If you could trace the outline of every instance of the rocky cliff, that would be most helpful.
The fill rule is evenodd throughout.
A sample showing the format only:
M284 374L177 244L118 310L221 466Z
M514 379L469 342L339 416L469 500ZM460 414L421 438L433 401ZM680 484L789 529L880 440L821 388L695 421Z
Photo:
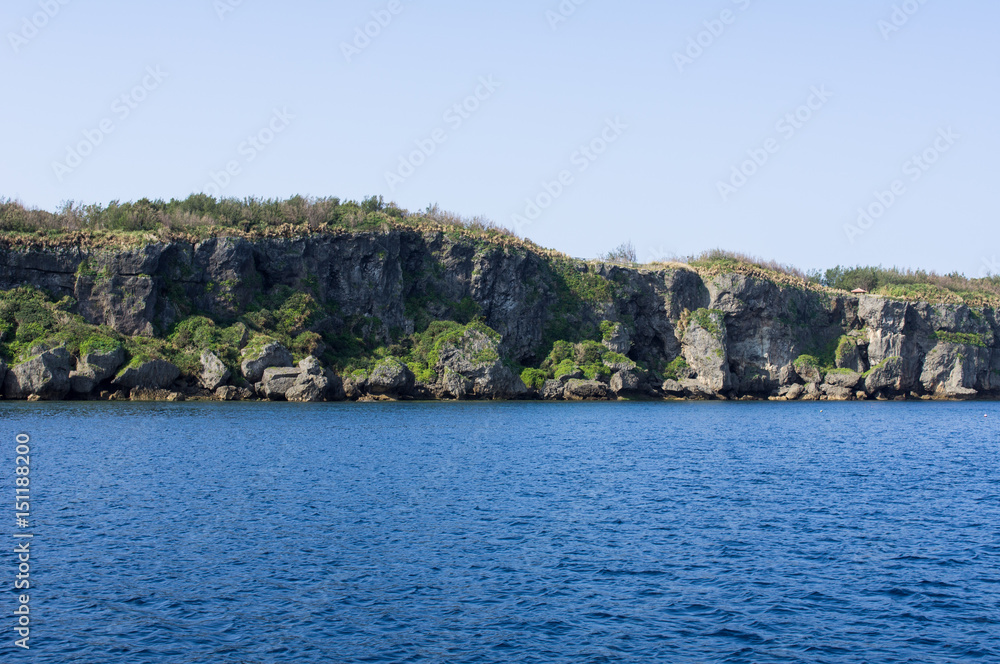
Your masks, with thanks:
M997 348L998 322L994 308L856 296L750 266L693 266L674 264L628 267L573 260L521 243L459 232L386 229L378 232L312 233L288 237L214 237L198 241L155 238L114 247L84 242L3 242L0 246L0 348L5 356L2 372L5 398L265 398L309 401L344 398L685 398L858 399L996 397L1000 392L1000 352Z

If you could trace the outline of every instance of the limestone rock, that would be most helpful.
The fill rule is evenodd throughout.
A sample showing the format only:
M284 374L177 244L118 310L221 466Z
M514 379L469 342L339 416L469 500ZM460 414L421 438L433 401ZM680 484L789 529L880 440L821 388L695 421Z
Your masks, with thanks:
M214 393L214 399L221 401L235 401L239 399L240 394L237 387L229 385L221 386L216 389Z
M207 390L214 391L227 382L231 376L231 372L226 366L213 352L207 350L201 353L200 362L202 369L199 378L199 384Z
M606 399L608 395L608 388L606 384L597 381L574 379L567 382L564 395L567 400L593 400Z
M129 396L129 400L139 402L183 401L186 398L179 392L162 389L139 387L135 387L130 390Z
M125 359L124 351L120 346L110 351L92 351L84 354L77 363L76 369L69 374L71 391L80 394L90 394L99 385L114 376L124 363Z
M319 376L323 375L324 370L319 359L313 356L309 356L298 363L299 369L303 372L310 375Z
M926 392L939 398L952 399L963 399L974 398L978 393L975 388L976 380L976 362L979 349L971 346L951 344L938 344L926 357L920 381Z
M558 380L565 384L569 381L575 379L583 379L585 378L584 374L582 370L577 369L569 373L563 374L558 377Z
M443 343L438 352L439 359L435 369L443 384L443 390L455 398L507 399L524 395L528 391L522 380L501 361L500 337L491 330L469 326L459 338ZM459 376L466 380L460 380L453 375Z
M721 311L699 309L691 315L682 343L683 355L687 363L697 374L696 379L701 386L714 393L719 393L732 388L732 377L729 369L727 333L725 318Z
M357 371L344 379L343 386L346 398L350 400L357 400L363 397L367 393L368 375L365 371Z
M890 357L874 367L865 375L863 383L865 392L870 396L883 391L897 391L901 389L902 371L903 363L901 357Z
M43 352L22 363L9 368L4 379L4 396L8 399L26 399L30 396L35 396L42 400L59 400L66 396L70 389L69 376L72 358L65 348L60 347L53 350Z
M718 398L719 395L699 381L694 379L687 379L680 382L684 392L684 396L689 399L698 400L712 400Z
M367 381L367 391L371 394L397 397L411 395L415 385L415 377L411 370L400 360L394 357L389 357L380 361L371 373Z
M820 370L816 367L804 362L800 362L795 365L794 369L799 378L806 384L812 383L819 384L823 383L823 376Z
M241 352L244 358L241 364L241 372L249 383L259 383L266 369L274 367L290 367L293 363L292 355L283 345L276 341L272 341L259 348L247 347Z
M846 339L837 350L835 362L838 368L849 369L860 374L864 372L865 368L860 349L857 343L854 339Z
M784 395L786 399L792 401L800 399L805 395L806 390L804 385L797 383L790 386L786 394Z
M640 392L641 384L639 377L631 371L619 371L613 375L610 381L610 390L615 394L621 396L633 395Z
M458 373L446 367L440 381L444 398L451 398L461 400L465 399L474 393L475 385L473 381Z
M541 391L541 398L548 400L560 400L564 398L566 386L564 382L559 380L546 380Z
M661 389L665 394L672 396L679 397L685 395L685 388L677 380L668 379L663 382Z
M88 375L80 373L76 371L72 371L68 374L70 385L70 391L77 394L86 395L91 394L97 386L96 381Z
M611 358L605 357L603 363L612 373L623 372L630 372L638 368L635 362L626 357L620 358Z
M853 399L854 393L852 389L846 387L827 385L823 385L823 392L830 401L847 401Z
M293 388L301 375L300 369L293 367L270 367L264 370L261 381L261 388L258 392L264 397L271 400L278 400L285 399L287 392Z
M129 366L118 375L112 382L115 387L127 390L138 387L149 389L165 389L173 385L182 372L172 363L159 359L153 359L139 362Z
M826 384L835 387L839 387L852 389L857 387L861 383L862 375L853 371L848 372L838 371L832 371L827 373L825 380Z
M822 395L822 392L816 383L808 383L804 389L804 393L802 397L802 400L812 401L819 400Z
M321 374L317 375L303 372L292 386L285 394L286 401L295 402L318 402L325 401L330 387L330 381L325 375Z
M781 386L789 386L798 383L800 379L793 364L789 363L781 368L779 375L779 382Z
M631 335L628 328L623 324L619 322L612 323L604 336L603 345L609 350L617 354L627 355L632 348L632 342Z

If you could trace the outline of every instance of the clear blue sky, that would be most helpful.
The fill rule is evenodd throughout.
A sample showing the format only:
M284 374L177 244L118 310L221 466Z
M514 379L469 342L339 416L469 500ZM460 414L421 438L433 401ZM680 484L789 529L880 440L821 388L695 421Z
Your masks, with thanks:
M2 85L0 195L51 210L65 200L92 202L179 197L202 190L232 161L238 171L220 191L227 196L333 195L354 199L377 193L411 210L433 203L468 216L480 214L518 229L540 244L589 258L631 239L643 259L723 247L809 268L876 263L978 274L1000 251L998 213L1000 65L1000 5L991 0L900 0L651 2L584 0L565 21L553 22L560 0L485 2L382 0L343 3L247 0L104 1L6 0L0 9ZM429 140L435 148L411 173L399 163ZM368 26L378 36L344 50L377 13L387 26ZM67 155L67 147L100 142L78 163ZM707 45L687 63L676 59L698 40ZM913 11L891 32L894 4ZM746 182L732 175L754 152L763 165L745 164ZM858 224L858 207L881 211L881 216ZM526 201L548 204L537 219ZM448 110L479 92L460 113ZM805 121L777 124L796 111ZM934 164L909 161L927 151ZM601 154L577 152L592 142Z

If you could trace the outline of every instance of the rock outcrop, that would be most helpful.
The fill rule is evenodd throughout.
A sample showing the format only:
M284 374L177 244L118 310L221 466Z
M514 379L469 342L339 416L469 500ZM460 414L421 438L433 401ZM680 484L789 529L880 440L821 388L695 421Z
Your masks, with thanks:
M266 369L274 367L289 367L293 365L293 358L291 353L280 343L276 341L270 341L259 347L247 346L242 352L244 358L241 364L241 371L245 379L252 384L260 382Z
M23 362L10 367L4 378L4 396L8 399L25 399L32 397L44 400L58 400L63 398L69 393L70 387L69 376L72 364L72 357L66 349L61 347L53 350L44 351Z
M501 361L499 336L493 336L487 331L473 327L468 329L458 338L444 343L439 350L439 360L435 368L442 380L431 390L446 398L461 399L473 398L506 399L519 397L527 392L526 385Z
M76 369L69 374L71 390L75 393L82 395L87 395L93 392L98 386L115 376L125 361L125 352L120 346L107 351L91 351L82 354L76 365Z
M399 358L389 357L378 362L366 381L366 388L369 394L384 396L396 397L411 396L415 385L415 377L412 371Z
M710 392L720 393L732 388L732 377L729 365L728 340L724 313L717 310L699 309L691 316L684 333L682 341L682 352L688 366L695 371L697 383Z
M126 397L136 388L226 399L254 396L242 390L259 385L265 398L312 401L335 398L520 398L530 395L519 375L520 367L540 368L557 340L591 343L608 351L608 360L532 376L530 396L545 399L586 399L644 395L666 398L880 399L913 398L961 399L1000 396L1000 325L995 307L928 303L834 291L763 270L654 265L640 268L576 261L504 239L488 240L440 230L387 229L359 232L276 232L270 237L156 241L115 248L75 240L59 246L0 238L0 292L29 285L63 302L61 311L128 336L164 336L194 311L221 325L243 324L241 339L229 339L232 350L201 354L201 365L191 368L190 355L175 358L191 375L164 360L137 361L122 349L82 353L40 347L25 363L12 360L26 351L9 332L2 338L9 367L0 371L6 398ZM409 368L410 337L432 321L479 321L482 325L441 343L425 366ZM342 381L325 369L294 367L292 354L279 337L300 357L311 352L346 370ZM291 293L311 302L281 316L260 310L262 300L289 298ZM233 372L218 358L243 353ZM258 335L248 340L247 325Z
M116 376L111 385L119 389L130 390L134 388L141 388L149 390L165 390L171 387L180 376L180 369L170 362L160 359L134 361Z
M600 400L608 398L608 386L603 382L592 380L572 379L566 383L564 395L564 399L577 401L580 400Z
M226 366L213 352L207 350L202 353L200 358L201 370L199 377L199 383L205 390L214 391L226 384L232 373Z

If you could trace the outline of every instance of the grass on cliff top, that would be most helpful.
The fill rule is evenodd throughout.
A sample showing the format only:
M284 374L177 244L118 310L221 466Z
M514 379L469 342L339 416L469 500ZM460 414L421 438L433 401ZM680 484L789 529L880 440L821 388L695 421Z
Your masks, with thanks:
M810 274L810 279L826 287L842 291L849 291L860 288L872 294L894 299L949 304L963 304L973 307L1000 306L1000 275L981 278L969 278L956 272L944 276L931 271L865 266L848 267L838 266L822 273L816 272Z
M514 232L483 217L469 218L445 211L433 204L420 212L410 212L376 195L360 201L296 196L285 200L252 198L216 198L203 194L194 194L183 200L173 199L169 201L143 199L133 202L112 201L109 205L65 203L55 212L29 208L16 201L0 198L0 235L12 245L34 247L87 245L92 246L133 246L156 241L184 240L194 242L213 236L229 236L253 238L274 237L297 237L312 234L334 234L346 232L384 232L399 230L442 232L454 239L469 238L503 247L528 249L544 255L559 254L518 237Z
M705 276L728 273L738 273L771 281L780 285L803 288L810 290L842 293L861 288L873 295L893 299L941 304L964 304L971 307L1000 307L1000 275L978 278L970 278L958 273L943 275L930 271L867 266L847 267L839 266L823 271L804 272L794 267L744 254L716 249L697 256L673 259L653 266L688 267Z
M524 249L561 262L583 264L601 263L653 269L687 267L703 275L739 273L790 287L816 290L849 291L860 287L873 294L896 299L968 305L976 307L1000 305L1000 275L975 280L956 273L941 276L933 272L867 266L841 267L806 273L794 267L740 253L716 249L698 255L640 264L632 243L625 243L595 261L578 262L559 252L541 247L484 217L465 218L432 205L419 212L410 212L376 195L360 201L295 196L285 200L252 198L217 198L196 193L183 200L141 200L133 202L83 205L68 201L55 212L28 208L16 201L0 198L0 237L15 247L69 246L134 246L149 242L174 240L197 241L211 236L272 237L296 237L318 233L384 232L399 230L440 232L455 240L464 238L504 248ZM571 284L586 299L607 297L604 287L595 283ZM566 276L570 272L559 265L557 269Z

